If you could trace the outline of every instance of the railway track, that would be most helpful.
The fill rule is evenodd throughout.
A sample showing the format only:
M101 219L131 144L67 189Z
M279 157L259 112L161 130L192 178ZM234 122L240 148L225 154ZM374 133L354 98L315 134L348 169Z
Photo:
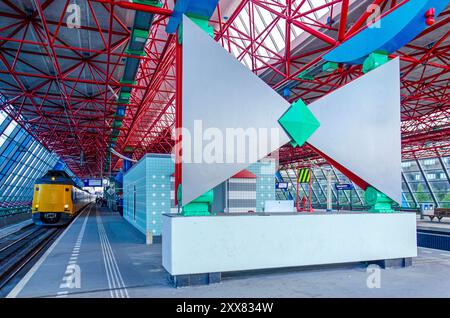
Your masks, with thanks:
M24 268L31 264L36 257L38 255L50 245L63 230L63 228L52 228L40 227L33 224L25 227L12 234L8 235L0 240L0 294L13 280L19 276Z

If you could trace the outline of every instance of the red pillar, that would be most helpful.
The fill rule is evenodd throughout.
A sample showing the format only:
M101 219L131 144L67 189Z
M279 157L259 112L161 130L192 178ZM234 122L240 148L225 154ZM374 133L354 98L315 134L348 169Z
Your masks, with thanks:
M181 158L182 154L181 142L182 138L181 134L182 120L182 45L177 38L176 43L176 76L175 99L175 130L176 132L175 149L175 205L178 205L178 200L177 196L178 190L178 186L181 184L182 174Z
M309 206L308 208L309 212L313 212L312 203L312 185L312 168L313 168L311 164L310 163L309 170L310 174L309 185L309 195L308 202Z

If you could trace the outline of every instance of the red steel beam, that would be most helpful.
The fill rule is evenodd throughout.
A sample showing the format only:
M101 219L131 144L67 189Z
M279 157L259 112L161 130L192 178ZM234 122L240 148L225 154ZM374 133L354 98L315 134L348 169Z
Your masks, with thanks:
M102 0L90 0L90 1L102 3L107 4L111 4L109 5L114 6L116 5L122 8L150 13L156 14L164 16L171 16L172 14L172 10L167 9L154 6L146 5L135 3L124 1Z

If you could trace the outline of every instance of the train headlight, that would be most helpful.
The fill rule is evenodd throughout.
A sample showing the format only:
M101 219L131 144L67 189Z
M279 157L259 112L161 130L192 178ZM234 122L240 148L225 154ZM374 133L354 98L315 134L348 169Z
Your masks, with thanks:
M37 203L35 206L36 211L38 209L39 205Z
M68 203L67 205L66 203L64 206L64 209L68 209L69 207Z
M57 179L55 177L51 177L51 180L54 181Z

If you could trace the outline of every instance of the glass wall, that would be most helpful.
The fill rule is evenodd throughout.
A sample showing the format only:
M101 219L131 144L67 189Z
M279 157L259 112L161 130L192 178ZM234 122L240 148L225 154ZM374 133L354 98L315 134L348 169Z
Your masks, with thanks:
M59 159L57 155L48 151L37 141L5 113L0 111L0 209L27 206L31 205L33 185L35 179L41 176L48 170L54 167L54 166Z
M404 175L403 182L403 190L407 198L408 202L411 206L422 203L433 203L437 204L441 207L450 207L450 187L448 170L448 166L450 161L450 157L443 157L439 158L433 158L402 162L402 166Z
M299 183L298 196L300 199L304 196L309 197L310 190L312 195L312 204L316 207L325 208L326 204L327 190L327 175L331 173L333 205L336 209L338 205L343 208L361 209L364 205L363 196L364 198L364 192L359 188L355 186L353 190L341 190L337 191L333 185L337 183L348 183L354 185L348 178L337 170L330 166L326 165L327 166L316 167L312 169L311 184L305 183ZM289 192L291 198L295 198L297 194L297 185L298 169L292 168L282 169L279 171L282 181L288 183L288 191L279 190L276 191L276 197L280 200L288 199L288 192Z
M439 158L432 158L402 162L402 196L403 198L402 207L409 208L415 208L419 207L421 203L434 203L438 206L443 207L450 207L450 182L449 178L450 162L450 157L443 157ZM326 206L327 180L327 174L331 172L332 185L333 205L335 208L338 204L343 207L357 209L365 208L364 195L364 191L355 185L344 175L329 165L313 168L312 181L311 185L312 191L312 202L314 206L322 208ZM296 197L297 188L296 178L298 169L284 168L279 171L279 181L288 182L288 190L277 190L276 195L278 200L283 200ZM337 191L333 185L337 183L348 183L353 184L354 190L343 190ZM304 195L308 196L309 190L309 184L300 184L299 191L299 198Z

